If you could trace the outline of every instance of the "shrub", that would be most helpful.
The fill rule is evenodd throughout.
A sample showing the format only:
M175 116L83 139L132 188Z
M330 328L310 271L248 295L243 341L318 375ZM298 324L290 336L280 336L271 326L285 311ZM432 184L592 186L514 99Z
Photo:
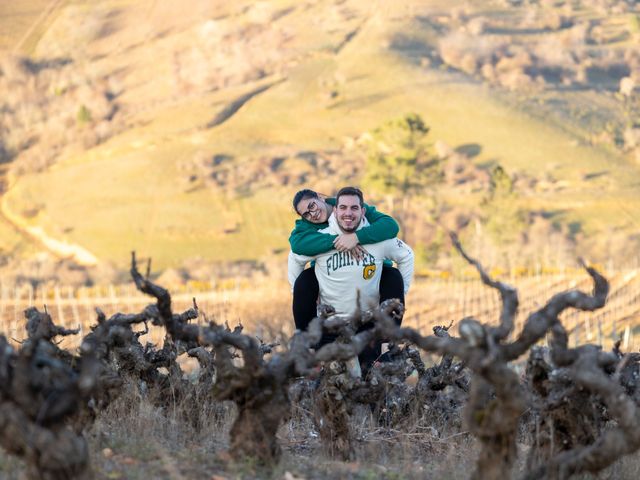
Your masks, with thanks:
M78 110L76 117L77 123L82 126L90 122L91 122L92 118L91 112L85 105L81 105L81 106Z

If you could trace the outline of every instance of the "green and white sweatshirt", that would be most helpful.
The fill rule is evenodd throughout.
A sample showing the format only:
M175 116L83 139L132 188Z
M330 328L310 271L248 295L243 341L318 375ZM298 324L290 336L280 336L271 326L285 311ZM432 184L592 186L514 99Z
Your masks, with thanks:
M304 219L298 219L289 238L291 250L296 254L312 256L324 253L334 248L333 242L341 232L329 234L319 232L328 228L328 222L317 224L312 223ZM399 227L397 223L391 216L378 212L374 206L365 205L365 217L370 224L356 232L360 244L363 245L375 243L394 238L398 235ZM336 198L327 198L326 203L335 206Z
M289 281L292 286L308 261L315 260L315 271L320 289L320 302L333 306L338 314L351 315L360 309L367 310L376 307L379 303L379 287L384 259L390 259L396 262L403 278L405 295L408 291L412 281L414 266L414 255L412 249L401 240L393 238L365 246L367 253L363 260L354 260L348 252L342 253L335 249L313 256L300 255L290 252L288 261ZM336 235L341 234L335 214L331 214L326 228L319 231L324 234ZM364 217L359 229L366 228L368 223ZM358 291L360 302L358 306Z

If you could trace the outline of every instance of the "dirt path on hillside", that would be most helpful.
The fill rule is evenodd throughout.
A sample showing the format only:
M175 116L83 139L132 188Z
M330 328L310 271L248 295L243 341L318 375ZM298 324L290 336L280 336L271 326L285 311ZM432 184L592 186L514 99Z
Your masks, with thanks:
M2 211L2 208L0 208L0 223L3 223L7 225L25 241L31 243L33 243L32 239L20 228L9 220ZM7 190L7 176L8 164L2 164L0 167L0 202L2 202L3 195Z
M66 3L64 0L52 0L33 23L31 25L20 39L15 45L12 52L15 54L19 52L38 28L45 24L49 18Z
M206 124L206 128L213 128L225 122L238 112L247 102L256 96L268 90L274 86L279 84L286 80L286 78L282 78L270 83L259 87L239 97L230 103L217 114L211 121Z
M42 227L36 226L31 226L20 216L9 209L7 205L5 193L9 190L8 165L0 165L0 220L11 226L23 239L33 243L52 254L59 259L70 259L83 266L92 266L98 263L98 258L86 249L79 245L56 239L48 235Z

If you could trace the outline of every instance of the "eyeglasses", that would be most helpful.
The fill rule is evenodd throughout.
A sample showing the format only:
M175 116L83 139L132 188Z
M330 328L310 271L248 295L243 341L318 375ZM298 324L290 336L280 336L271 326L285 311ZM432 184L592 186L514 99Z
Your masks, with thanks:
M315 201L311 201L308 205L308 206L307 210L303 213L301 215L303 218L309 220L314 212L318 209L318 203Z

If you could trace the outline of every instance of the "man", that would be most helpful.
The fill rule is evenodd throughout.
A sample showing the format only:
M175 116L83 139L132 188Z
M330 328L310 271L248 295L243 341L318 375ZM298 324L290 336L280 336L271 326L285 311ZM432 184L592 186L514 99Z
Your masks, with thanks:
M338 314L351 315L360 310L372 309L381 301L380 288L384 259L390 259L396 262L403 281L403 298L408 290L412 279L414 263L413 251L401 240L394 238L367 245L363 257L351 255L350 251L341 251L336 248L314 256L297 255L291 251L289 258L289 279L292 287L308 261L315 260L314 270L319 284L320 303L331 305ZM361 191L353 187L345 187L339 191L336 197L336 205L328 219L328 226L319 232L336 236L354 234L366 226L368 222L365 217L366 209ZM380 353L380 342L361 354L360 360L366 370ZM312 215L322 204L310 209L310 202L306 202L307 209L300 213ZM322 214L316 214L315 219L321 218ZM297 328L306 329L307 325L301 326Z
M371 244L397 237L399 229L397 222L391 217L376 211L375 207L364 204L365 220L360 228L355 232L326 233L329 226L328 220L336 203L336 198L324 199L312 190L305 189L296 193L293 200L293 208L301 217L297 222L289 239L292 253L312 257L336 249L340 252L350 252L356 256L362 256L364 252L362 245ZM314 268L301 271L296 267L293 286L293 313L296 329L305 330L316 314L319 287ZM382 270L379 287L380 301L398 297L404 304L404 286L402 276L399 271L392 266L391 262L386 262ZM290 271L289 278L293 279Z

